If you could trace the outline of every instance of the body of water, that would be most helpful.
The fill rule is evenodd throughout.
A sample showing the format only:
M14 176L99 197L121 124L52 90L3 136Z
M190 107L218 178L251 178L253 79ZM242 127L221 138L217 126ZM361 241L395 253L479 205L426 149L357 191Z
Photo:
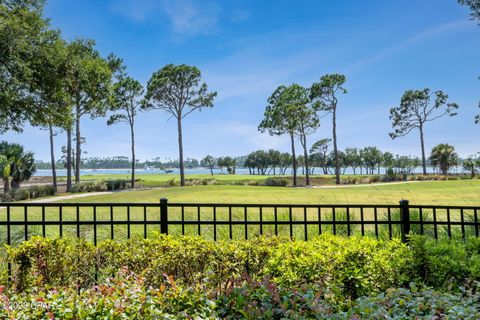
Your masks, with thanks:
M80 169L80 175L82 176L87 175L108 174L116 174L127 175L131 174L131 169ZM135 172L137 174L142 174L164 175L165 171L157 169L136 169ZM193 169L185 169L185 174L210 174L210 169L200 168ZM42 169L36 171L35 176L51 176L53 172L49 169ZM57 169L57 176L66 176L66 169ZM236 172L238 174L249 174L248 169L237 169ZM173 169L172 174L179 174L179 169ZM221 171L214 169L214 174L221 174ZM226 173L226 169L222 172Z
M79 174L83 176L86 175L109 174L129 175L132 171L128 169L82 169ZM161 175L166 173L164 171L157 169L137 169L135 174L148 174ZM206 168L197 168L193 169L185 169L185 174L210 174L210 169ZM34 176L51 176L51 170L37 170ZM245 168L236 168L236 174L249 174L249 170ZM455 167L450 170L451 174L463 173L463 169L460 167ZM57 176L66 176L66 169L57 169ZM315 167L314 174L321 174L323 169ZM353 170L348 167L344 174L353 174ZM214 174L222 174L221 170L214 169ZM428 173L433 173L435 172L433 168L427 168ZM179 169L174 169L171 174L179 174ZM421 168L417 168L414 173L421 173ZM386 171L382 168L379 173L383 175ZM300 167L297 174L303 174ZM361 170L357 169L355 173L359 174ZM287 174L291 174L291 170L287 170ZM226 170L223 170L223 174L227 174ZM330 173L333 174L333 169ZM363 171L364 175L365 171Z

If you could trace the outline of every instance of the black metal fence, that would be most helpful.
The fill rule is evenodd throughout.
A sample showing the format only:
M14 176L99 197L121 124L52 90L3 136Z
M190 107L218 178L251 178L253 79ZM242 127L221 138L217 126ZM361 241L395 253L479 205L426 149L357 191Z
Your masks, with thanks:
M407 200L400 201L399 205L342 205L310 204L304 205L282 204L222 204L200 203L170 203L164 198L158 203L9 203L0 208L0 243L13 244L26 240L35 235L50 237L75 237L89 239L95 244L106 239L146 238L156 233L179 235L197 235L214 240L229 239L246 239L263 234L278 235L307 240L322 233L329 233L341 235L368 235L380 238L400 238L405 242L408 234L425 234L436 238L453 237L479 236L480 224L478 216L480 206L426 206L410 205Z

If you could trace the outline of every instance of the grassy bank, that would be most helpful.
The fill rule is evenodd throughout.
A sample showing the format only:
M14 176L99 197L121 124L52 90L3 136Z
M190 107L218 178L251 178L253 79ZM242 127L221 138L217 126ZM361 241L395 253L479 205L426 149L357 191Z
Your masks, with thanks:
M202 183L226 185L245 184L262 184L267 178L272 177L276 179L285 179L291 184L292 177L287 175L237 175L217 174L213 175L207 174L188 174L186 177L187 184L193 185ZM137 186L146 187L157 187L174 185L179 183L179 178L178 174L136 174ZM371 182L382 182L385 175L360 175L346 174L341 176L341 180L342 184L367 184ZM130 175L126 174L94 174L82 176L82 181L86 181L130 179ZM311 175L311 185L317 186L330 185L335 185L335 175ZM409 175L408 180L423 180L427 179L444 180L443 176L430 175L425 178L420 175ZM459 176L449 176L449 179L455 180L458 179L469 179L469 176L461 175ZM305 176L299 174L298 179L299 186L305 185ZM402 175L396 175L396 180L402 179ZM66 181L66 177L59 177L60 181Z
M307 204L323 203L332 204L336 203L347 204L397 204L400 199L407 199L416 204L449 205L480 205L480 180L456 180L452 181L432 181L385 185L349 186L334 188L293 188L225 185L216 185L181 187L122 192L69 200L65 202L157 202L162 196L173 202L202 202L237 203L273 203L286 204L290 203Z

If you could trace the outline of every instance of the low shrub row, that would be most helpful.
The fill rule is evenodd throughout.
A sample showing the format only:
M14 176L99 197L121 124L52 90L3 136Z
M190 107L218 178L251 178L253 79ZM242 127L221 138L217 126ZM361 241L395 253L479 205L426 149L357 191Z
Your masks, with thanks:
M55 194L55 188L51 185L38 185L40 186L35 186L27 188L22 188L14 189L10 190L7 194L0 194L0 201L5 202L15 201L19 201L38 198L41 197L51 196Z
M175 238L161 235L153 239L103 242L96 247L86 241L73 239L47 239L36 237L15 247L7 247L4 258L12 263L13 285L0 288L0 298L4 304L21 303L39 304L35 310L14 308L2 309L10 318L27 318L44 317L48 311L52 317L70 319L94 318L110 315L120 318L170 317L189 318L263 318L376 319L415 318L442 319L447 318L478 319L480 312L480 238L471 238L464 240L435 240L425 237L413 236L407 245L396 240L384 241L366 237L345 237L326 235L307 241L293 241L282 238L259 238L246 241L215 242L198 238L183 237ZM6 273L4 269L0 283L6 283Z
M276 178L270 177L260 184L262 186L283 187L285 187L287 186L289 182L287 179L283 178Z
M47 239L35 237L14 247L7 247L8 257L13 264L15 290L20 291L33 285L50 286L67 286L74 283L83 288L91 286L96 276L100 280L114 274L124 267L145 277L147 285L158 286L164 283L164 274L174 277L178 283L188 286L202 285L217 289L228 288L234 280L245 274L256 280L269 276L274 283L287 287L299 287L307 283L334 290L339 299L354 299L360 296L376 294L393 286L403 286L413 281L437 288L445 288L469 280L480 280L480 238L471 238L464 240L432 240L427 237L413 236L408 246L397 240L384 241L366 237L345 237L326 235L307 241L292 241L286 238L264 237L246 241L236 241L216 242L195 237L176 238L161 235L152 239L117 241L107 240L96 246L84 240L72 239Z
M426 175L412 174L408 175L391 173L392 172L382 175L371 175L367 176L363 175L356 176L352 175L343 177L341 179L341 184L364 184L384 182L405 181L433 181L456 180L469 179L469 176L447 176L435 174Z
M99 192L108 191L123 190L127 188L128 180L100 180L96 181L90 181L77 183L72 186L72 193L87 192Z
M135 274L125 268L114 278L110 278L103 284L80 290L69 287L53 289L37 288L27 293L10 293L0 290L0 303L4 306L0 311L1 318L20 319L335 319L468 319L475 320L480 318L480 288L478 284L469 288L461 287L455 292L441 292L423 287L419 289L414 285L410 288L389 289L375 296L359 298L343 308L323 297L322 290L309 284L299 288L283 288L267 280L259 282L246 277L224 292L206 291L201 287L185 287L178 285L173 277L165 276L167 284L156 287L147 285L144 277Z

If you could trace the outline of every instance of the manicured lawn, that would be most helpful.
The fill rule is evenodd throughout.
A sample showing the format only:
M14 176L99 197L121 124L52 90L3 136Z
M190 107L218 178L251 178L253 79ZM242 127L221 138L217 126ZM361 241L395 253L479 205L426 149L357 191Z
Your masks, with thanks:
M163 196L173 202L240 203L313 204L317 203L328 204L397 204L400 199L408 199L412 204L435 205L480 205L480 180L453 180L451 181L438 181L414 182L402 184L359 186L353 186L333 188L295 188L250 186L219 185L180 187L124 192L69 200L64 202L158 202Z

